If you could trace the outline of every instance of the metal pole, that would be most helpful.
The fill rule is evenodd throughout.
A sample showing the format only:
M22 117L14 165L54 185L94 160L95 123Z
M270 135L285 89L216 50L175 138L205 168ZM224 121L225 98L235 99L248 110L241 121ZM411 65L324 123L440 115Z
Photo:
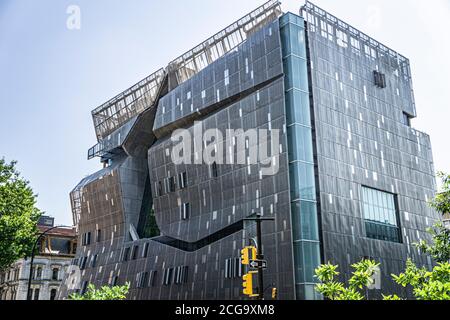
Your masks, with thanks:
M46 234L52 230L56 229L57 228L71 228L73 227L63 226L56 226L48 229L44 232L39 235L35 243L34 244L31 255L30 265L30 269L28 282L27 293L27 300L32 300L31 293L31 284L32 278L33 266L35 254L35 250L38 243L41 238Z
M261 219L261 213L260 215L258 212L256 221L257 233L257 259L259 260L263 260L264 258L262 244L262 240ZM264 300L264 295L263 274L263 269L259 267L258 272L259 296L259 300Z

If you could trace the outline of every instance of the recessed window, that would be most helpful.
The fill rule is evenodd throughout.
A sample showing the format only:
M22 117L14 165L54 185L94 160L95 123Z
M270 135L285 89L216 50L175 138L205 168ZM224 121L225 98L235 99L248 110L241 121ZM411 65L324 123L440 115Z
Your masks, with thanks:
M239 258L231 258L225 260L225 278L230 279L236 278L240 278L242 275L242 268L241 259Z
M127 261L129 260L130 248L128 247L124 249L122 255L122 261L126 262Z
M37 287L34 291L34 300L39 300L40 293L40 289L38 288Z
M36 275L35 279L40 280L42 277L42 267L38 267L36 271Z
M183 203L180 207L180 215L182 220L188 220L190 216L190 204L188 203Z
M82 239L82 244L83 246L87 246L91 244L91 232L86 232L88 233L84 233Z
M218 176L218 167L216 162L213 162L211 166L210 167L210 177L213 178L217 178Z
M112 279L111 284L111 286L114 286L118 285L119 280L118 276L114 276Z
M138 274L137 287L140 288L144 288L148 286L148 276L149 276L148 272L143 272Z
M176 192L175 191L175 179L174 177L170 177L165 179L165 187L166 193Z
M172 281L173 272L173 268L169 268L164 270L163 281L163 285L167 286L171 284L173 280Z
M143 258L147 258L148 256L149 243L145 243L143 249L142 256Z
M362 196L364 219L365 219L366 235L369 238L380 240L395 242L401 242L400 237L400 232L398 216L395 195L385 192L366 187L362 187Z
M97 254L93 256L91 263L91 267L94 268L97 266L98 254Z
M411 127L411 121L412 117L408 114L404 112L403 111L402 117L402 121L405 126Z
M187 173L185 172L181 172L183 173L178 174L178 185L180 189L183 189L187 187Z
M57 289L51 289L50 294L50 300L56 300Z
M52 271L52 280L57 281L59 277L59 269L57 268L53 268Z
M188 272L188 267L186 266L180 266L175 269L174 279L174 283L177 284L182 284L187 282Z
M163 195L163 190L161 181L159 181L155 183L156 196L159 197Z
M154 286L155 286L156 281L157 271L154 270L150 271L149 284L149 285L153 287Z
M82 285L81 291L81 295L83 295L87 292L88 286L89 283L86 281L84 281Z
M134 246L132 250L131 258L132 260L136 260L137 258L139 248L138 246Z
M96 242L100 242L101 240L101 230L99 229L97 230L96 231Z
M382 73L378 71L373 71L374 77L374 82L377 87L382 88L386 88L387 84L386 82L386 78L385 74Z

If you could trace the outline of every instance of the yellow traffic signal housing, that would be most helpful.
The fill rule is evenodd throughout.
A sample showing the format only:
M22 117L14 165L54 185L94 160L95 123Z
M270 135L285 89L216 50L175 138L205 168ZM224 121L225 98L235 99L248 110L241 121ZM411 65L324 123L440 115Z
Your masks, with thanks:
M256 260L257 256L257 250L255 247L251 246L248 246L241 250L241 263L244 265L249 265L251 260Z
M246 274L242 277L243 281L243 293L248 296L253 297L258 296L254 294L253 287L253 275L258 273L256 272L258 271L252 271Z
M277 299L277 288L272 288L272 299Z

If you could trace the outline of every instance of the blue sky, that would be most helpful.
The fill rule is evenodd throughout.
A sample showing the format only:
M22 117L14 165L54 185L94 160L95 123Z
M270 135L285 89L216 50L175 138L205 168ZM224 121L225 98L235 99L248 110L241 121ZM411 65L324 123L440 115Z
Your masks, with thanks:
M83 177L98 170L101 166L97 160L86 161L87 149L96 143L90 111L161 67L170 61L258 6L264 2L255 0L191 0L187 1L175 0L71 0L0 0L0 157L19 160L19 169L39 195L38 206L50 215L55 216L58 224L72 224L68 193ZM450 117L450 65L448 61L450 50L450 37L446 34L450 28L450 0L433 0L426 4L420 0L366 0L316 0L315 3L411 59L418 118L412 122L414 127L431 135L436 169L450 172L450 153L447 128ZM81 30L70 30L65 26L69 15L65 12L70 5L78 5L81 11ZM297 12L303 1L284 0L283 11Z

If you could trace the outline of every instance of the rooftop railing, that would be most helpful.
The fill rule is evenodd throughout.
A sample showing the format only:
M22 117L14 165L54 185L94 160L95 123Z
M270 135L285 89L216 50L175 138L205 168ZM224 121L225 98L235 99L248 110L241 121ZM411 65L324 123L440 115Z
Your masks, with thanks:
M165 73L164 69L160 69L138 83L92 111L92 115L97 138L99 140L103 139L113 132L133 117L141 113L153 105L153 104L157 98L158 90L162 83Z
M177 85L183 83L215 61L229 52L246 40L249 35L256 31L259 27L280 16L282 12L280 0L270 0L250 13L216 34L199 45L169 63L168 71L176 74ZM175 85L169 89L174 89Z

